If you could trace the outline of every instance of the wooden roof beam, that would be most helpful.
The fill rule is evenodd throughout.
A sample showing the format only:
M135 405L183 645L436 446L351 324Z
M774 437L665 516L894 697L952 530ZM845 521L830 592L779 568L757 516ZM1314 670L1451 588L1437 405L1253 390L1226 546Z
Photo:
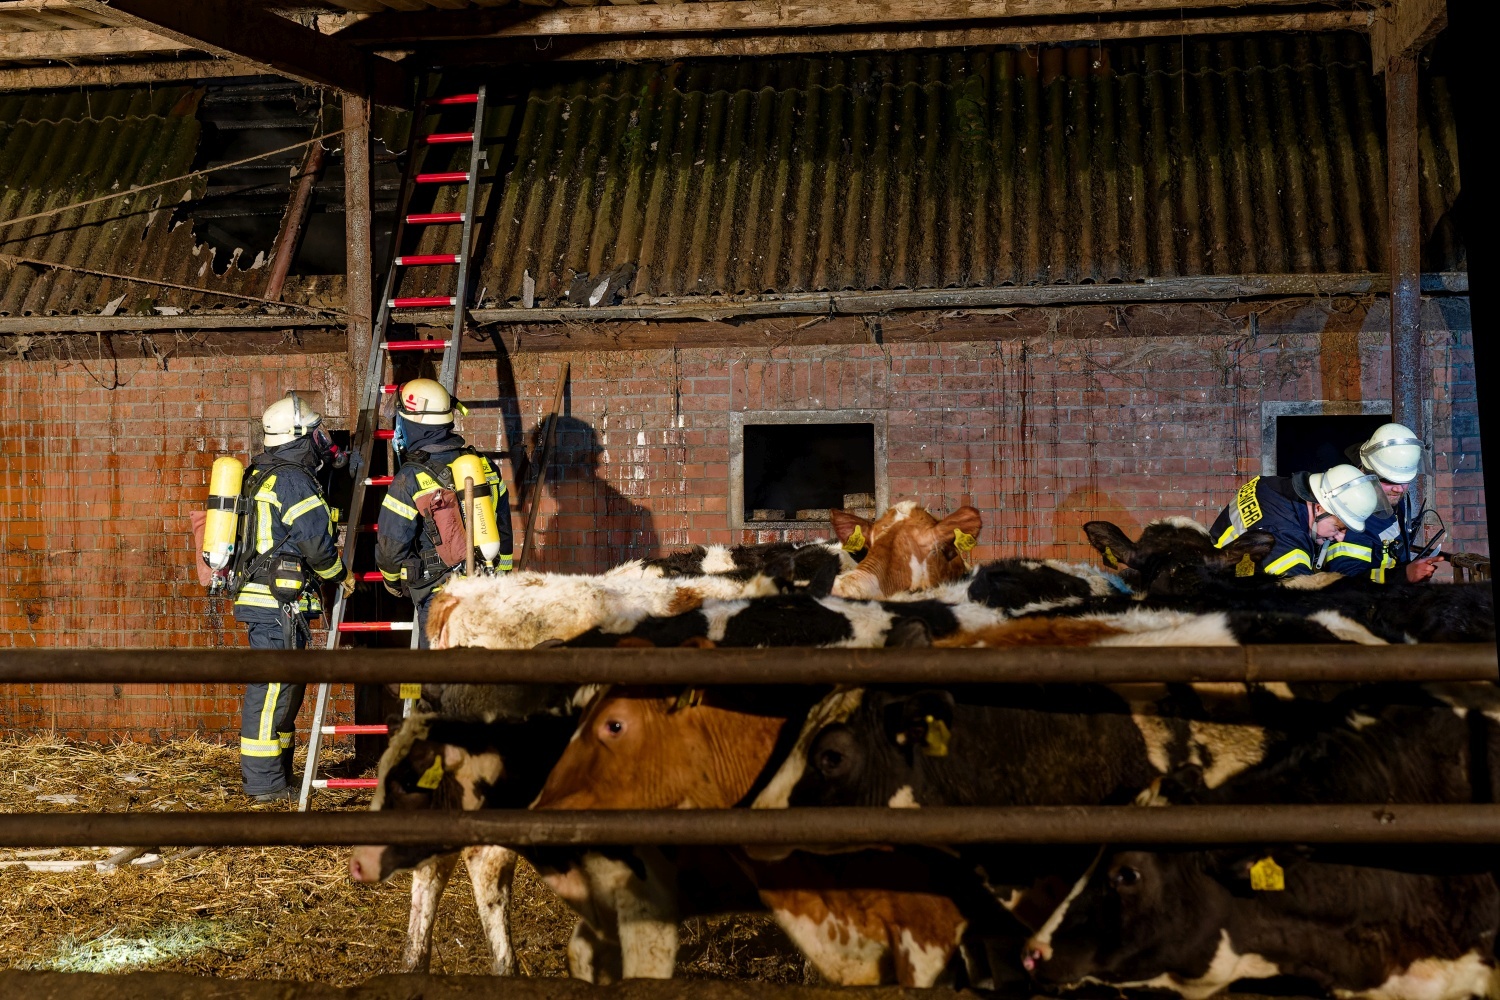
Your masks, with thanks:
M181 51L194 47L177 40L164 38L156 33L132 28L103 28L44 31L25 31L0 34L0 60L19 60L70 59L103 56L152 54Z
M234 60L206 58L181 60L70 66L0 68L0 92L103 86L120 86L147 83L163 83L240 76L254 76L263 73L263 68Z
M1170 12L1231 10L1241 13L1291 6L1307 7L1309 0L929 0L919 3L903 0L705 0L698 2L548 8L522 5L496 10L390 13L369 17L335 34L357 45L384 46L515 37L583 35L639 35L741 31L778 31L859 26L1032 18L1077 19ZM1329 4L1347 10L1351 3Z
M386 106L409 106L413 96L406 71L391 60L359 50L335 36L328 36L283 17L234 0L73 0L73 8L108 21L160 35L196 49L259 66L263 71L361 96Z

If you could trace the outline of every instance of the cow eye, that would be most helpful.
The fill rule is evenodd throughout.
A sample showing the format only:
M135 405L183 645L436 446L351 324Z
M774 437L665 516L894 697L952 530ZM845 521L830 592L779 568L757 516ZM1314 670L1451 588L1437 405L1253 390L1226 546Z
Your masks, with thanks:
M1121 888L1127 888L1135 886L1140 882L1141 874L1139 870L1128 866L1122 866L1112 874L1112 881L1115 886Z
M835 773L842 768L845 758L841 752L833 749L824 749L818 754L817 763L819 770L827 774Z
M611 735L619 735L625 729L623 721L612 719L605 722L604 727L607 733Z

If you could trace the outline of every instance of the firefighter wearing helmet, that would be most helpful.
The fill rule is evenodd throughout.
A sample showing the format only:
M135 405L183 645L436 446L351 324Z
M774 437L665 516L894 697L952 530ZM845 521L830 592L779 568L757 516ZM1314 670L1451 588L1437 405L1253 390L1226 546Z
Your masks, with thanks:
M1364 530L1368 518L1391 510L1376 477L1350 465L1337 465L1323 473L1298 473L1285 477L1256 477L1238 489L1235 500L1221 511L1210 530L1216 546L1222 549L1251 529L1271 533L1275 542L1258 565L1264 573L1276 576L1299 576L1328 568L1329 548L1344 542L1347 532Z
M1347 575L1368 573L1374 582L1401 581L1415 583L1426 581L1432 576L1441 557L1437 555L1412 559L1421 522L1421 504L1412 487L1424 464L1424 450L1420 440L1410 428L1396 423L1386 423L1375 430L1369 439L1346 450L1346 455L1366 473L1375 476L1391 508L1390 513L1378 513L1367 520L1363 530L1349 532L1336 553L1331 553L1325 568Z
M393 443L401 465L390 484L378 518L376 561L388 592L409 595L416 607L419 648L427 648L426 624L429 602L456 570L464 568L469 550L462 500L464 484L460 475L468 469L474 471L476 517L475 560L487 572L508 572L512 567L512 534L506 485L488 460L474 451L453 429L454 413L463 409L437 381L421 377L401 385L398 392Z
M333 517L318 479L319 471L346 461L323 428L321 415L293 392L268 406L262 417L264 450L252 459L241 489L245 514L240 536L244 540L232 587L234 618L248 627L250 647L260 649L306 648L309 619L321 613L319 586L342 579L347 592L354 587L336 548ZM244 792L259 802L297 798L291 787L295 719L303 698L304 684L255 683L247 685L242 712L240 756Z

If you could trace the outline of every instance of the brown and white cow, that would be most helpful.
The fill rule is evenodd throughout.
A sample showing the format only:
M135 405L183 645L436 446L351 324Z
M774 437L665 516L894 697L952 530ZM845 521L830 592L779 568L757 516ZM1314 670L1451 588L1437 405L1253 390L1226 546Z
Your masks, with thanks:
M873 522L841 509L830 512L835 531L846 549L868 548L857 566L840 574L833 584L833 595L851 598L878 599L905 592L921 590L966 577L971 569L971 555L982 527L981 514L967 505L940 519L911 501L900 502Z

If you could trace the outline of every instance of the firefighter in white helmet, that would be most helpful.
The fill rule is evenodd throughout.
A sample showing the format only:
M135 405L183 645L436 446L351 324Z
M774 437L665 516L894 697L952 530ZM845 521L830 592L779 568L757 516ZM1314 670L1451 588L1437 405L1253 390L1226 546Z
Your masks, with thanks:
M1348 575L1367 573L1375 582L1402 581L1416 583L1426 581L1432 576L1441 557L1437 555L1413 560L1416 536L1420 530L1421 505L1413 484L1424 465L1424 450L1420 440L1410 428L1396 423L1386 423L1377 428L1368 440L1346 449L1346 455L1367 473L1378 477L1380 487L1391 507L1391 513L1372 516L1361 531L1350 532L1335 552L1330 552L1325 568Z
M1391 510L1376 477L1350 465L1338 465L1322 473L1298 473L1285 477L1256 477L1238 489L1235 500L1220 513L1210 531L1220 549L1252 529L1271 533L1276 542L1259 564L1262 571L1275 576L1306 575L1325 568L1328 547L1343 542L1348 532L1363 530L1370 516Z
M246 541L238 552L232 587L235 619L248 627L250 647L262 649L304 648L308 638L308 620L320 613L319 585L342 579L347 591L353 587L336 547L332 514L317 477L321 469L346 461L323 428L321 415L294 392L268 406L262 417L264 451L253 458L241 491L247 511L239 536ZM240 753L244 793L261 802L297 797L291 787L294 723L305 690L301 684L256 683L247 685L242 714Z
M466 560L469 546L461 513L463 484L455 482L450 464L463 455L475 455L485 482L476 482L476 503L487 506L499 535L499 547L493 561L476 551L477 562L491 572L508 572L512 567L512 534L506 485L488 460L474 451L453 429L455 411L463 409L437 381L420 377L401 385L398 392L393 443L401 464L390 484L378 518L376 561L387 589L395 594L408 593L417 609L420 648L427 648L426 621L431 598Z

